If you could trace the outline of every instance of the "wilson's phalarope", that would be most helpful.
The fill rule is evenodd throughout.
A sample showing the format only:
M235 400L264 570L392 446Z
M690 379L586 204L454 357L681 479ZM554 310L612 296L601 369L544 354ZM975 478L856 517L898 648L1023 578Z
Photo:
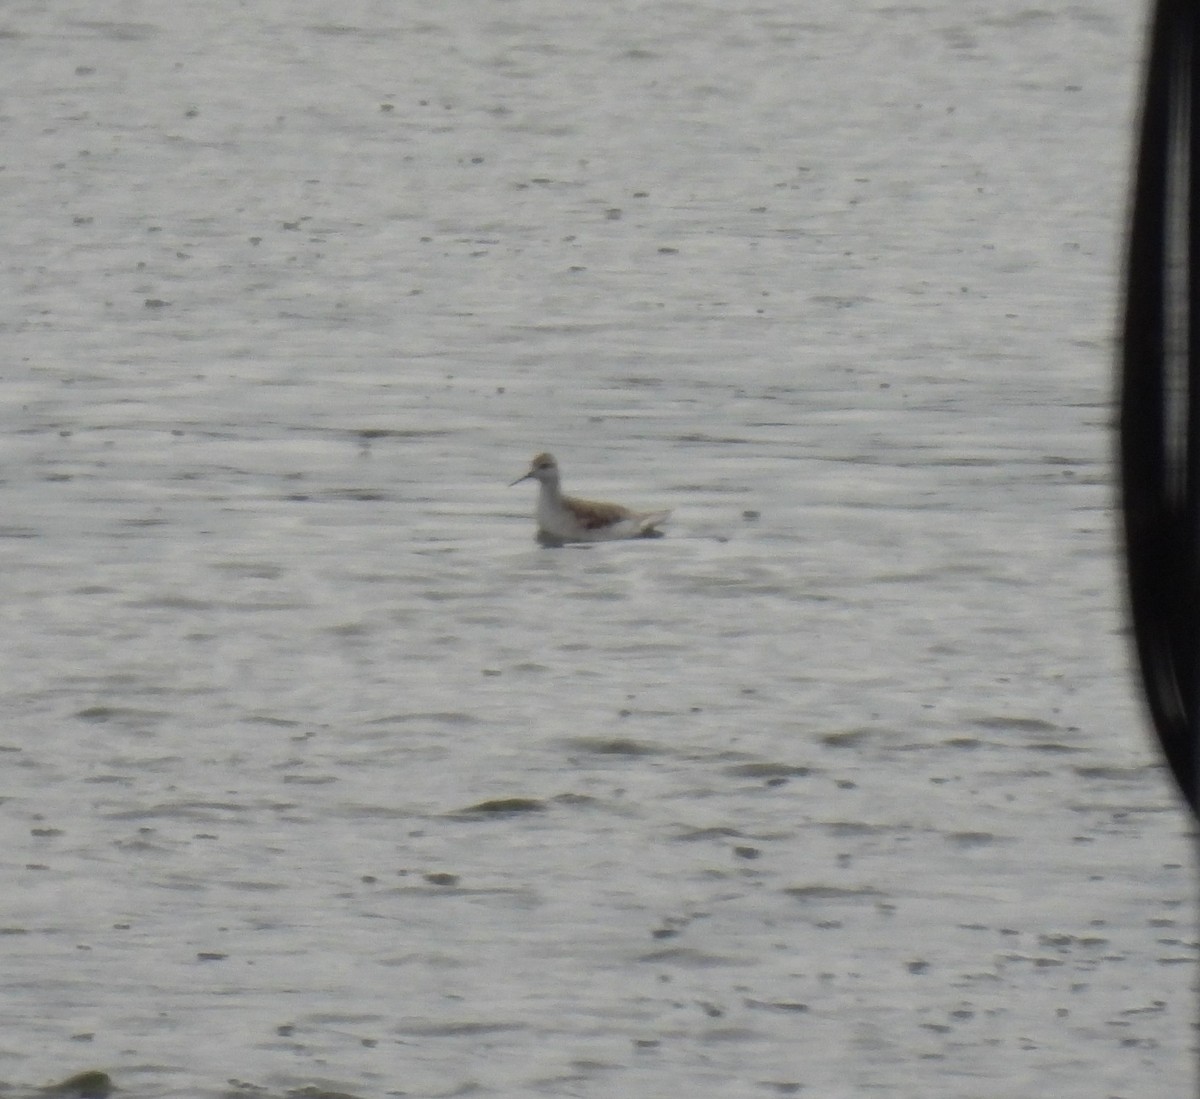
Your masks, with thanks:
M662 536L657 527L669 517L671 511L636 512L616 504L585 500L565 495L561 492L559 468L555 458L547 453L540 453L533 459L529 471L511 484L514 485L531 478L539 482L540 488L536 512L538 541L546 545L560 545L567 542L586 542Z

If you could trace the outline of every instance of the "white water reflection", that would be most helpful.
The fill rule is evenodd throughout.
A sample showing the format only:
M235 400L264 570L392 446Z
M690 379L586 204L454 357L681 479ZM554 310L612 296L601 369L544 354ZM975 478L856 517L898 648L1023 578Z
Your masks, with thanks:
M5 1080L26 1087L97 1066L131 1096L283 1094L309 1086L357 1095L1008 1094L1024 1089L1073 1097L1183 1089L1190 1070L1195 923L1184 819L1151 747L1129 678L1113 549L1109 459L1110 334L1140 27L1125 7L1060 12L636 5L589 8L526 0L493 8L214 4L185 9L36 5L8 13L3 29L6 414L0 549L6 575L2 835ZM578 492L675 508L669 538L551 552L534 547L529 493L504 488L542 448L569 464Z

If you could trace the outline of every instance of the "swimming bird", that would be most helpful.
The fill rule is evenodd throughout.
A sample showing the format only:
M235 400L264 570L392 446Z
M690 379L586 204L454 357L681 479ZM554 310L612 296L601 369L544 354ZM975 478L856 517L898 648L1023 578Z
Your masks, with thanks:
M536 539L543 545L561 545L568 542L589 542L646 537L661 537L662 533L656 528L672 514L669 510L637 512L617 504L585 500L565 495L561 492L559 467L554 457L546 452L533 457L530 470L508 487L530 479L538 480L540 487L536 511L537 529Z

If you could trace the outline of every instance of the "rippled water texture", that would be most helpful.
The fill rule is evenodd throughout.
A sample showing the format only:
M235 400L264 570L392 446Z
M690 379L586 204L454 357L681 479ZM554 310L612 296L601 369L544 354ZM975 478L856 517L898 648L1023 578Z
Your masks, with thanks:
M30 3L0 10L3 397L0 793L0 1079L19 1090L102 1069L127 1096L713 1096L1129 1097L1187 1091L1197 933L1186 821L1151 744L1129 671L1114 548L1109 427L1116 282L1142 26L1136 4L675 2ZM533 545L532 486L505 487L540 449L557 454L568 491L676 512L666 539L553 551Z

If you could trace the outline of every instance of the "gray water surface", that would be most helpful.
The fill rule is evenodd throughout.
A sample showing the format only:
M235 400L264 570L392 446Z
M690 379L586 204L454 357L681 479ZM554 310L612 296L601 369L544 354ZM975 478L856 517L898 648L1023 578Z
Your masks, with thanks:
M3 452L0 467L4 725L0 730L0 1079L22 1088L102 1067L128 1097L301 1095L714 1096L1126 1097L1187 1092L1192 1073L1196 920L1187 822L1154 751L1131 677L1115 553L1110 433L1112 336L1142 27L1130 5L730 3L228 3L171 6L126 2L24 3L0 11ZM504 488L540 449L558 454L568 490L676 512L666 539L552 551L534 546L531 487Z

